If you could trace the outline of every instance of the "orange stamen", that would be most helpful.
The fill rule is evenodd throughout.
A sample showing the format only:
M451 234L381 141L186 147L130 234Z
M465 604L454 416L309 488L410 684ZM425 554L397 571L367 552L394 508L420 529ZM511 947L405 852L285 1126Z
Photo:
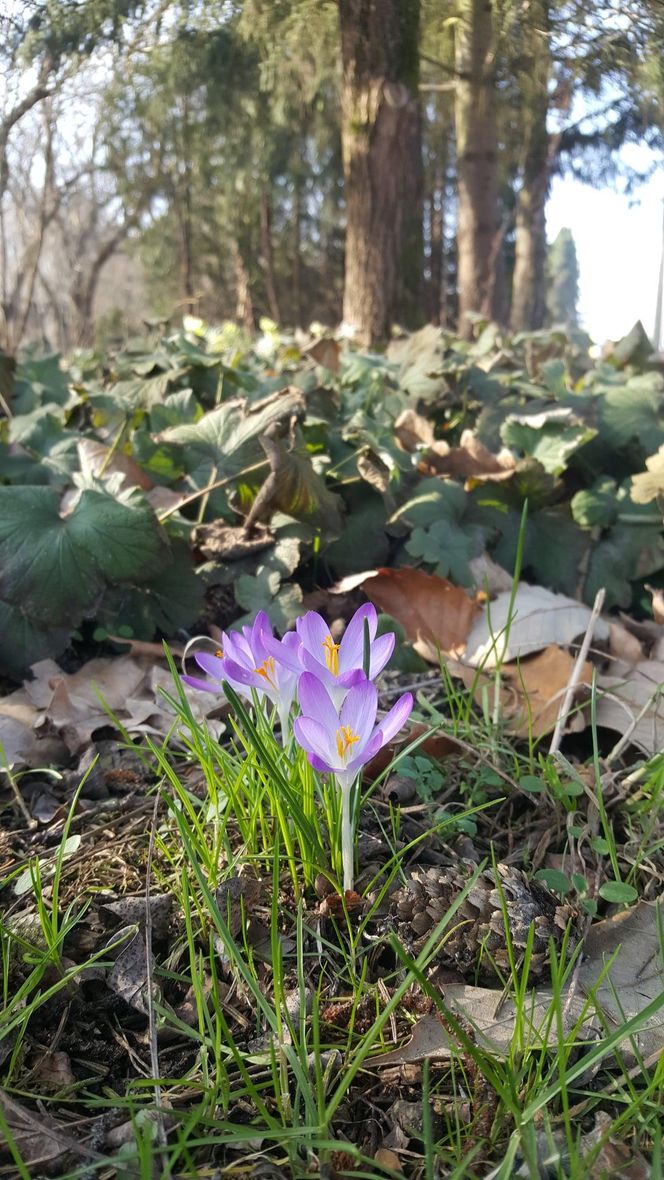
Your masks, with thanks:
M217 657L221 659L225 658L224 657L224 654L222 649L220 648L216 650L215 655Z
M328 634L322 645L325 650L325 657L328 670L336 677L339 673L339 663L338 654L340 645L334 643L332 636Z
M359 735L355 734L350 726L343 726L336 730L336 738L337 750L340 757L345 759L352 746L359 741Z
M262 677L276 689L275 674L275 663L274 658L268 657L262 664L254 669L257 674Z

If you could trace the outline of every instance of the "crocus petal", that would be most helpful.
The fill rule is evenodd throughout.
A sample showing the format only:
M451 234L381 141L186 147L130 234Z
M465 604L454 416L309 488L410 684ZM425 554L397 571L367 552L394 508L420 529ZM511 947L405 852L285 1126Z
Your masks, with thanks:
M382 733L383 745L388 743L404 725L410 714L413 706L413 697L411 693L405 693L395 704L385 717L379 724L377 728Z
M203 671L219 682L224 678L225 672L226 660L208 653L202 652L197 652L194 657L196 662Z
M221 690L221 685L217 682L210 680L205 681L201 679L187 675L183 675L179 678L189 686L201 691L214 692L219 693Z
M334 769L328 765L325 761L315 754L307 752L308 761L315 770L325 773L335 773Z
M358 667L344 673L337 678L337 683L344 688L349 688L360 683L366 678L362 669Z
M271 637L273 633L272 625L266 612L262 610L257 613L252 626L252 635L260 633L265 633Z
M310 611L296 621L297 632L305 648L321 662L325 665L325 656L324 643L330 633L329 627L321 615L316 612Z
M298 695L302 716L314 718L330 735L330 741L340 724L338 715L325 686L317 676L310 672L305 672L300 677L298 683Z
M327 771L331 771L338 760L335 756L336 752L334 748L332 735L316 720L310 717L299 716L292 724L297 741L308 754L322 760Z
M375 608L372 603L366 603L357 610L350 621L342 638L339 650L339 666L341 672L363 667L364 645L364 625L366 620L368 624L370 643L375 637L377 625L377 616Z
M374 678L381 672L388 662L393 652L396 638L393 631L381 636L372 643L370 654L370 677Z
M359 740L357 744L357 757L361 754L375 727L377 707L377 691L372 682L364 678L362 682L349 690L341 708L340 719L338 725L350 727Z
M303 642L300 652L301 663L306 671L314 675L321 681L330 686L336 683L337 679L328 669L324 661L317 658Z
M253 669L246 668L233 660L229 659L225 661L225 671L224 678L232 683L236 681L241 684L253 687L258 687L263 688L262 678L259 678Z
M262 634L262 642L267 654L294 672L301 672L304 668L300 657L301 641L295 632L289 632L281 641L269 635Z
M372 759L382 747L382 735L376 731L360 754L347 765L346 770L349 772L355 772Z

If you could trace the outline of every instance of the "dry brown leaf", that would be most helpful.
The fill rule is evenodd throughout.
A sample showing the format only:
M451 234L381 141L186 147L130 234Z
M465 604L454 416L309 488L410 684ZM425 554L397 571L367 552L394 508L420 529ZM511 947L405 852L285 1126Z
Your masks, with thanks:
M82 439L77 444L81 472L85 475L98 476L121 473L123 477L121 486L123 490L133 487L140 487L147 491L154 487L153 481L134 459L120 451L112 449L93 439Z
M575 660L568 652L552 644L541 652L515 663L502 665L500 685L501 716L511 735L526 738L531 734L537 739L554 729L562 700L573 671ZM459 673L467 688L475 682L475 700L480 704L488 691L492 693L496 678L483 675L477 676L477 669L451 662L449 666L452 674ZM583 698L592 682L592 665L586 661L574 699ZM567 731L585 728L586 720L577 712L573 712L568 721Z
M430 663L439 664L440 653L454 653L462 650L473 622L478 614L478 607L465 591L443 578L412 568L393 569L384 568L364 582L362 588L369 599L380 609L400 623L417 652Z
M382 1147L375 1152L374 1159L379 1166L399 1172L403 1170L403 1165L399 1156L392 1150L388 1148Z
M646 583L644 588L651 594L653 618L655 622L661 625L664 621L664 590L659 587L654 587Z
M316 340L311 344L306 346L302 349L302 355L311 358L318 364L332 372L338 372L340 361L341 346L339 342L329 337L323 337Z
M512 605L510 592L503 592L490 604L477 621L468 637L465 660L474 666L493 668L499 663L509 662L552 645L566 647L585 632L591 616L590 608L575 600L541 587L522 583L517 589ZM594 634L597 639L608 637L608 625L605 620L598 618ZM508 634L510 607L512 611Z
M621 623L612 620L609 624L609 653L614 658L629 663L636 663L644 659L645 655L641 641Z
M473 578L473 584L477 591L484 592L490 595L495 596L505 591L511 590L513 578L509 572L499 565L485 552L477 557L470 559L469 565Z
M173 514L177 508L186 503L191 501L192 494L190 491L184 492L178 492L171 488L160 486L156 486L147 492L145 498L150 504L156 514L161 517L163 513Z
M664 662L652 659L629 665L616 660L610 667L611 674L602 674L597 677L598 694L596 708L597 725L613 730L623 735L630 729L630 742L651 756L664 748Z
M106 981L108 988L123 999L133 1008L144 1015L148 1013L148 963L145 939L143 932L137 932L122 949L109 973ZM159 993L157 985L153 983L153 998L158 998ZM115 941L122 932L121 931L114 935ZM152 965L154 969L154 959Z
M196 539L199 547L204 556L212 560L234 561L263 550L274 543L274 536L270 529L260 524L255 525L250 535L244 526L230 526L221 518L207 525L201 526L196 530Z
M444 993L445 1006L479 1046L492 1053L502 1056L507 1054L514 1033L516 1008L512 1000L500 989L476 987L462 983L445 984ZM448 1059L460 1049L452 1027L448 1030L437 1014L428 1014L421 1017L414 1026L411 1039L399 1049L368 1059L367 1065L408 1064L429 1058ZM550 989L540 989L530 995L530 1002L524 1009L529 1039L534 1044L550 1043L557 1035L555 1020L551 1028L550 1013L554 995ZM563 1020L566 1033L574 1028L585 1006L584 998L577 996L563 1012ZM588 1019L583 1026L584 1034L590 1034L592 1021Z
M7 764L25 766L33 768L55 764L60 766L67 757L66 746L59 738L49 735L40 737L34 728L40 714L24 687L0 700L0 742L3 748L3 757Z
M396 439L403 450L412 453L418 446L425 445L431 446L434 442L434 432L430 421L422 415L418 414L414 409L408 408L400 413L394 424L394 431Z
M56 1093L74 1086L76 1082L73 1072L69 1055L63 1051L55 1051L41 1056L35 1068L35 1074L41 1085L45 1087L49 1093Z
M61 1159L69 1147L75 1146L68 1136L61 1131L53 1119L44 1114L36 1114L17 1102L3 1090L0 1093L0 1104L4 1119L10 1131L14 1144L27 1168L35 1169L57 1159ZM0 1140L0 1160L10 1155L4 1136Z
M436 441L422 457L417 469L424 474L435 474L484 482L509 479L515 471L515 459L511 452L504 448L495 455L484 446L473 431L466 429L462 434L459 447L451 448L445 443Z
M641 901L629 910L620 912L593 925L586 938L584 959L580 966L579 981L585 993L595 995L605 1015L617 1026L635 1016L664 992L664 978L657 905ZM648 1056L664 1048L664 1009L660 1009L636 1038L643 1056ZM602 982L596 986L603 972Z

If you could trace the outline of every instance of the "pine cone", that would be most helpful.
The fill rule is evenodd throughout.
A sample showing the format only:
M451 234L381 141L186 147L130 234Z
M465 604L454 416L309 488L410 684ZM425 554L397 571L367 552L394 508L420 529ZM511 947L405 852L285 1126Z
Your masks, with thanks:
M550 938L560 948L568 924L572 927L568 945L570 951L576 943L575 932L579 928L581 916L578 910L562 902L540 882L529 880L521 870L499 863L500 893L496 885L493 868L480 874L446 928L433 962L460 972L495 979L497 972L506 977L510 970L501 891L516 964L523 958L530 926L534 922L534 937L530 967L531 979L540 976L547 966ZM410 953L417 954L430 934L465 887L475 868L471 866L415 868L407 887L394 892L389 899L389 911L382 928L393 930Z

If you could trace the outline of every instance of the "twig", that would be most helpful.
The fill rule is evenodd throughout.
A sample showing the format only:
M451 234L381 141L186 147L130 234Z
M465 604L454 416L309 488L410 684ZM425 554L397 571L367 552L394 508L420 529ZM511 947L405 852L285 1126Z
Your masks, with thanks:
M580 679L582 671L592 640L595 627L603 606L605 595L605 589L601 588L597 592L585 635L577 656L571 676L558 715L548 754L553 755L558 751L572 703L574 694Z
M630 721L626 730L609 753L605 760L605 764L608 768L624 750L639 723L652 708L655 701L660 692L658 687L645 703L637 715L631 714L631 710L626 706L626 710L630 716ZM653 742L653 751L655 748L656 742Z
M269 465L267 459L247 467L236 473L210 483L203 488L180 500L174 505L158 515L159 524L163 522L186 505L193 502L203 496L207 496L212 491L234 482L243 476L254 472Z

